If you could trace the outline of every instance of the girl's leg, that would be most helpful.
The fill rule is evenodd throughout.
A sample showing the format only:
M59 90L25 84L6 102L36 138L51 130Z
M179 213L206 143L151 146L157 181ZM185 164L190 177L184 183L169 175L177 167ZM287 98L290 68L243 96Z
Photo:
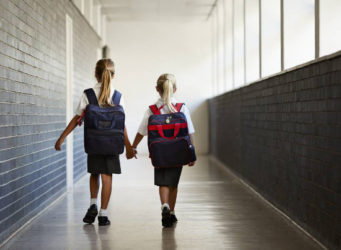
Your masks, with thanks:
M98 198L97 197L99 189L99 174L91 174L90 177L90 194L92 199Z
M172 226L171 216L170 212L169 201L170 188L167 186L160 186L159 189L160 198L162 206L161 205L162 215L162 226L164 227L168 227Z
M112 174L101 174L102 184L101 201L101 209L107 209L108 204L110 199L112 187Z
M159 192L161 204L165 204L165 203L169 204L169 197L170 191L168 186L160 186L159 188Z
M171 212L173 212L174 211L177 197L178 188L174 187L170 187L169 190L169 203Z
M96 217L98 213L97 204L96 205L97 200L97 197L99 189L99 174L91 174L90 177L89 181L90 191L91 200L90 203L90 208L88 209L86 214L84 218L83 217L83 222L90 224L92 224L95 220Z

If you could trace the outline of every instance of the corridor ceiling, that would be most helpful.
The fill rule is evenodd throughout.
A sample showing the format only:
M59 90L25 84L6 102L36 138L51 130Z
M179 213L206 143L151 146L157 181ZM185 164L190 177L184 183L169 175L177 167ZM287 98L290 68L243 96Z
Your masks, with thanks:
M216 1L214 0L98 0L102 6L102 13L107 16L108 21L180 21L206 21L208 16L212 9L212 8Z

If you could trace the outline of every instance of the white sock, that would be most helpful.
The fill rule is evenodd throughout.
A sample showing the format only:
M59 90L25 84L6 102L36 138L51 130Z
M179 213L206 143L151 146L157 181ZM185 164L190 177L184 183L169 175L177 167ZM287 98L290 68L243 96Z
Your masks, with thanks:
M166 207L169 209L170 209L170 208L168 203L164 203L163 205L162 203L161 210L165 209L163 208Z
M99 216L107 216L107 209L100 209L99 214Z
M175 215L175 211L171 211L170 214Z
M91 198L90 201L90 206L94 204L98 205L97 204L97 198Z

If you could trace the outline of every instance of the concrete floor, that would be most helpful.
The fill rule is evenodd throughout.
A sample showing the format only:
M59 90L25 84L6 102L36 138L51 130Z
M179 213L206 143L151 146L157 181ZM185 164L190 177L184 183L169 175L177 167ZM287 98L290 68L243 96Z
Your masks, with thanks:
M142 158L138 160L122 161L122 175L114 176L113 192L109 208L109 217L113 225L106 227L98 227L97 222L93 225L84 225L82 219L89 203L88 176L77 183L73 191L68 194L47 210L9 241L2 249L32 249L78 249L82 250L107 249L172 249L208 249L212 250L223 249L236 249L245 250L255 249L288 250L321 249L319 246L231 176L211 162L208 157L201 157L197 165L192 168L184 168L179 188L178 204L175 211L180 222L173 228L165 229L161 227L158 189L153 184L153 171L148 158Z

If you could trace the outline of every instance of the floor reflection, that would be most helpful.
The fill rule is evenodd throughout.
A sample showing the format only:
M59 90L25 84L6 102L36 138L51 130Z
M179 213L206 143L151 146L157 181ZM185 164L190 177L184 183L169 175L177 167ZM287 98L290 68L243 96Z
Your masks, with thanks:
M93 224L89 225L88 224L84 224L83 227L83 231L85 234L87 236L90 247L91 250L95 250L99 249L98 246L98 235L96 229L96 228Z
M177 249L177 245L176 241L175 232L177 223L176 223L170 228L163 228L162 231L162 250L175 250Z

